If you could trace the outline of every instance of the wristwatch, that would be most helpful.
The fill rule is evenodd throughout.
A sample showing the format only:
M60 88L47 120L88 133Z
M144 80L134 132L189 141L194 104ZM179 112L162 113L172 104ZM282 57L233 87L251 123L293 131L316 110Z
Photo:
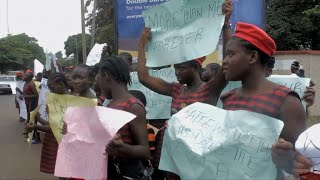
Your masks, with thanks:
M224 24L222 29L224 30L229 29L231 28L231 24Z

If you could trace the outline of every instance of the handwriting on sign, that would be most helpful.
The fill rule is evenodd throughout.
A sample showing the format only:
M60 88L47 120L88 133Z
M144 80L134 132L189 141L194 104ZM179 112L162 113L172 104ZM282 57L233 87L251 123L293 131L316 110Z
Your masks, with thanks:
M320 124L316 124L309 128L304 132L300 135L295 144L295 147L297 151L305 157L311 160L313 164L313 170L315 171L319 171L320 169L320 140L319 142L320 137L319 132L320 128Z
M147 65L151 67L157 67L172 64L180 63L206 55L210 54L214 51L219 39L223 22L223 16L221 10L221 6L224 1L220 0L177 0L162 4L161 4L150 9L143 11L143 16L146 26L151 28L152 32L152 38L148 46ZM197 52L193 50L197 48Z
M142 92L146 97L147 102L146 109L148 113L147 114L147 119L169 119L170 117L170 110L172 99L171 97L161 95L147 88L140 83L136 72L132 72L131 75L132 84L127 88L130 90L138 90ZM175 70L172 68L164 68L166 69L156 70L149 70L149 73L151 76L160 78L170 83L176 81Z
M169 126L164 139L165 145L162 151L165 156L161 157L160 168L181 175L183 179L211 178L218 179L237 179L268 178L276 176L276 170L271 159L271 146L278 138L283 126L282 122L267 116L244 111L227 111L205 104L199 103L195 103L183 109L172 117L169 121ZM198 173L191 173L196 168ZM175 163L175 167L168 164ZM247 117L243 119L238 117ZM170 158L165 157L170 156Z

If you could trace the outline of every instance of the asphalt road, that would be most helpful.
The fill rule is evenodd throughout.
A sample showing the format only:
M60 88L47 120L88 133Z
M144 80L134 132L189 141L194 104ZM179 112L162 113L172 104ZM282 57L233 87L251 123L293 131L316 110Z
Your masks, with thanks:
M7 95L0 92L0 179L9 179L14 180L19 179L42 180L49 180L58 179L52 175L48 175L40 172L40 163L41 149L42 145L38 144L29 146L22 134L24 125L24 123L18 123L18 111L15 107L14 99L14 95Z

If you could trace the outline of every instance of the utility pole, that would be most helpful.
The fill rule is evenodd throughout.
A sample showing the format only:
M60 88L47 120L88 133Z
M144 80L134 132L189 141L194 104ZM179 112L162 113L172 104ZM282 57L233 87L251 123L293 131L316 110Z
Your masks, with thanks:
M91 48L93 48L95 41L95 37L96 21L96 12L97 0L94 0L92 15L92 21L91 36Z
M82 32L82 44L83 60L83 64L86 64L87 53L86 52L86 43L85 28L85 15L84 10L85 12L84 7L84 0L81 0L81 16Z
M9 26L9 1L7 0L7 35L8 37L10 33L9 29L10 31Z

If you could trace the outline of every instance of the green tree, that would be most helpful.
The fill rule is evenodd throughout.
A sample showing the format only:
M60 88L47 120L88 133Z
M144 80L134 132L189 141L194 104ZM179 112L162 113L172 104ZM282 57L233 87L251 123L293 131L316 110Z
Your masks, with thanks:
M113 0L97 0L96 26L95 41L96 42L101 44L106 43L107 43L113 53L115 53L115 48L114 50L115 44L115 39L116 35L114 29L114 11ZM86 20L86 26L90 28L90 32L92 28L92 12L88 12L88 17ZM90 4L93 4L93 0L87 0L86 4L86 8L90 6Z
M319 21L319 16L320 12L317 6L320 2L320 0L286 0L288 1L280 0L266 0L266 17L267 31L275 40L277 44L278 50L290 50L313 49L320 49L320 45L319 34L320 30Z
M63 57L63 55L61 51L60 51L56 53L55 52L55 56L59 59L62 59Z
M84 62L83 61L82 50L82 37L81 32L80 34L74 35L68 37L67 41L64 42L65 46L64 47L67 58L68 57L72 54L74 54L74 58L80 63ZM88 55L91 49L90 48L90 39L91 39L89 34L86 34L86 39L87 55Z
M43 48L39 46L36 39L27 35L23 33L23 34L14 35L5 37L5 38L0 39L0 67L1 73L4 73L9 70L17 70L22 69L33 68L33 63L34 59L38 59L42 64L45 60L45 54Z

